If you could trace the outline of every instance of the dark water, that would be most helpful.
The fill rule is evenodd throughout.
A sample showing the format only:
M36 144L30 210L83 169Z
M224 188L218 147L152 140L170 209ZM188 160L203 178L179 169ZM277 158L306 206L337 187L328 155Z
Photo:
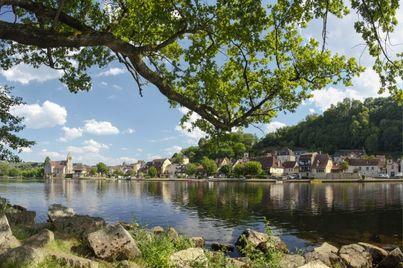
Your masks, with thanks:
M47 206L54 203L61 203L73 208L79 213L102 217L111 222L120 220L129 221L136 219L140 224L169 226L173 226L181 233L194 236L202 235L209 243L216 241L234 242L241 232L247 227L263 230L265 217L270 221L275 233L280 234L291 249L300 248L324 241L328 241L337 245L361 241L374 242L373 237L377 235L382 244L392 244L402 246L403 183L369 183L365 184L351 183L314 184L302 183L279 184L230 182L147 182L67 181L59 180L46 183L32 182L0 182L0 196L7 197L13 204L19 204L37 212L37 221L46 221Z

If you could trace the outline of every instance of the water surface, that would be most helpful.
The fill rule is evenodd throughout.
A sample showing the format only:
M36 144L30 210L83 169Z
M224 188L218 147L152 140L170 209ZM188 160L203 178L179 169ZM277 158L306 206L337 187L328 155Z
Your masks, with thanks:
M325 241L338 245L359 241L376 242L402 246L403 183L329 183L325 184L293 183L280 184L231 182L146 182L124 181L92 181L54 180L45 183L0 181L0 196L5 197L15 204L19 204L37 212L37 221L45 221L48 206L56 202L74 208L77 213L101 217L110 222L135 220L141 224L149 225L173 226L181 233L193 236L203 236L209 243L217 241L232 243L246 227L263 230L265 217L269 220L275 232L281 236L291 249L301 248Z

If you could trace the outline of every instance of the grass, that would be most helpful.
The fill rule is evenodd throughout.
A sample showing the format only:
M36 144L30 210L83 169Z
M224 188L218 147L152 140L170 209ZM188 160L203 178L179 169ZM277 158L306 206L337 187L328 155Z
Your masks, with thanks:
M37 233L37 231L31 229L21 225L14 225L16 226L12 226L11 229L14 236L19 240L24 240L28 238Z

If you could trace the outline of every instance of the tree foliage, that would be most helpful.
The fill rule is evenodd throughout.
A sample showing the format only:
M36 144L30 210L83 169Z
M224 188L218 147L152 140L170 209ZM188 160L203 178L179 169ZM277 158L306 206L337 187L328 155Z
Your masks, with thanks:
M97 174L98 173L102 175L106 175L109 174L109 169L105 163L100 162L96 165L97 170Z
M182 150L182 153L188 157L191 162L199 162L205 157L212 159L217 159L226 157L231 158L238 158L242 157L244 153L248 152L257 141L257 137L249 133L236 132L234 133L228 133L218 136L214 136L210 138L201 138L198 143L198 146L193 146Z
M33 145L34 142L17 136L17 133L21 131L24 127L22 123L23 118L18 117L14 116L11 112L12 107L22 104L22 99L18 97L10 96L11 88L7 86L0 86L0 160L14 161L18 161L19 159L16 153L20 153L23 148L27 148Z
M236 164L233 168L234 174L239 177L242 176L254 176L262 174L263 171L261 163L260 163L256 161L248 161L248 162Z
M190 163L186 165L186 168L185 173L189 176L194 176L197 172L197 165L193 163Z
M315 90L319 90L330 84L350 85L351 79L362 71L355 59L332 53L325 47L327 30L326 26L327 16L334 15L341 19L350 12L348 6L360 15L355 27L367 45L369 53L375 58L374 69L380 74L382 85L381 91L387 89L399 99L403 98L396 82L402 77L402 54L387 55L382 38L387 38L397 25L396 12L399 6L399 0L385 0L379 6L379 0L361 1L354 0L348 1L296 1L278 0L266 6L262 1L249 0L243 1L196 1L186 0L164 1L160 0L60 1L0 0L0 8L8 15L0 17L0 66L6 70L20 63L26 63L34 66L45 65L63 72L61 80L73 92L91 89L91 79L87 70L93 66L103 67L116 59L126 68L136 82L141 93L144 85L148 83L156 87L169 101L172 106L179 105L190 109L181 122L188 120L193 111L202 117L193 123L205 131L213 132L247 126L256 123L267 123L280 111L292 111ZM323 19L323 40L302 36L300 29L307 27L315 19Z
M357 100L345 99L344 101L332 106L321 115L311 115L297 125L281 128L274 133L270 133L255 146L253 150L260 151L266 147L275 146L285 146L293 148L300 147L308 149L332 153L339 149L360 149L364 148L367 152L373 154L378 153L397 154L401 154L403 135L402 119L403 107L398 105L396 101L391 98L369 98L362 102Z
M200 162L203 168L203 173L204 171L205 175L210 176L216 173L218 168L217 165L214 160L210 159L206 157L204 157Z
M157 167L151 166L148 170L148 175L152 178L156 177L158 173L157 169L155 168Z

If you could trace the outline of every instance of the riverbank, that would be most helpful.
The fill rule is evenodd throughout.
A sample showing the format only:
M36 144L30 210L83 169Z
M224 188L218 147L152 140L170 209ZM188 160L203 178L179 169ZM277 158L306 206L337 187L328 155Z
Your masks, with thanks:
M290 254L286 244L278 237L273 235L270 228L266 226L266 232L262 233L248 229L243 232L234 245L215 243L206 249L203 237L186 237L172 227L165 230L158 225L152 228L142 227L135 223L129 223L119 222L107 225L102 218L76 214L74 210L57 204L51 205L48 212L49 222L38 224L34 222L35 213L17 205L12 205L1 199L1 207L4 214L0 214L0 267L146 267L174 267L181 268L188 267L271 267L288 268L337 267L368 268L373 267L386 268L399 267L399 263L403 261L403 254L399 248L395 248L388 251L377 246L365 243L350 244L337 248L326 242L308 252L298 252L301 254ZM240 257L230 257L228 253L238 250Z

